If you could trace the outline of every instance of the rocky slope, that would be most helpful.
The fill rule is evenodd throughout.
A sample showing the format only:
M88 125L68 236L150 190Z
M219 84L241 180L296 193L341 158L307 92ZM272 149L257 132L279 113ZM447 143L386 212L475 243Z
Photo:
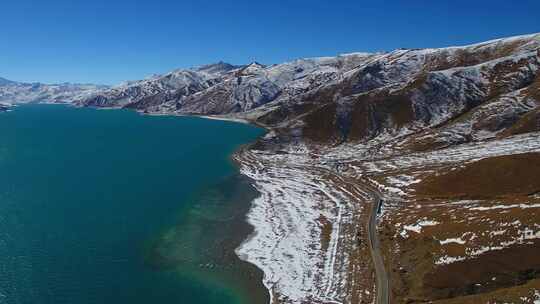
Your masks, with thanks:
M278 102L304 93L341 77L345 73L367 61L375 55L359 53L324 58L301 59L291 62L277 65L265 66L255 62L244 66L234 66L223 62L192 69L175 71L140 81L127 83L107 90L103 90L87 97L75 100L77 104L84 106L109 107L123 107L132 108L147 112L162 113L198 114L202 115L238 113L258 108L272 102Z

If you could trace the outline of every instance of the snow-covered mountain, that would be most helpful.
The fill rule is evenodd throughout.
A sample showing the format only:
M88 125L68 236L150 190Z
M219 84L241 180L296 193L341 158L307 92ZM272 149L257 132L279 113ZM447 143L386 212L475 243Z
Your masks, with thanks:
M534 34L494 40L468 46L431 49L401 49L385 53L355 53L329 57L301 59L285 63L266 66L255 62L245 66L236 66L222 62L191 69L180 70L76 96L75 103L82 106L131 108L150 113L164 113L236 116L270 126L282 126L315 141L365 140L386 132L415 132L424 127L439 125L460 115L469 110L497 106L488 102L499 98L506 110L504 120L515 119L536 108L536 104L517 102L516 109L507 104L509 94L521 100L524 95L518 92L534 82L539 68L540 34ZM491 115L500 115L495 111L490 111Z
M49 102L70 102L73 100L82 98L91 93L105 88L107 87L102 85L82 84L73 84L69 83L55 84L29 83L17 82L1 78L0 79L0 102L9 103Z
M247 111L279 99L283 99L303 93L340 77L346 72L365 62L375 55L359 53L332 57L301 59L291 62L277 65L265 66L256 62L242 66L235 66L221 62L197 68L176 71L139 81L126 83L116 87L98 92L88 97L76 100L77 104L85 106L114 107L123 107L134 108L150 112L159 112L201 114L223 114Z
M278 127L290 134L300 134L302 138L317 142L365 141L387 134L401 136L427 130L438 133L443 125L453 130L437 137L438 141L444 140L452 141L493 136L517 122L528 113L536 111L540 105L537 91L540 66L540 33L490 41L469 46L432 49L398 50L388 53L371 55L359 65L338 77L303 93L286 98L279 98L265 106L240 115L264 125Z

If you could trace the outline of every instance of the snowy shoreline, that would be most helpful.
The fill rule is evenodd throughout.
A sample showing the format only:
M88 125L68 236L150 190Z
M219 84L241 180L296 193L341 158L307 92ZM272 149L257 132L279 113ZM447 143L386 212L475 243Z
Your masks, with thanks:
M328 173L321 168L311 168L309 159L302 154L284 155L248 150L241 150L233 155L239 166L241 174L251 179L260 196L254 199L247 215L247 222L254 227L254 231L235 251L239 258L254 265L264 272L263 282L270 294L270 303L299 303L307 301L313 303L342 303L351 301L350 271L351 253L358 244L353 236L357 234L359 209L356 203L367 198L357 191L349 191L329 180L321 179L322 175ZM327 242L322 240L327 232Z
M7 103L0 102L0 113L3 112L8 112L13 111L10 109L14 107L14 105Z

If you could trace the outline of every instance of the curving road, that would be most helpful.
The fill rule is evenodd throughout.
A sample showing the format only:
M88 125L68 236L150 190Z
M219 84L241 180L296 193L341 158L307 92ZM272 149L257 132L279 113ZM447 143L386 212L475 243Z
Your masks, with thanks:
M376 226L377 217L383 201L380 195L374 191L370 191L373 193L374 199L368 221L367 226L370 250L376 274L376 281L377 291L376 304L389 304L390 302L389 289L390 291L388 275L385 269L384 262L381 252Z
M367 224L368 241L370 249L370 252L374 266L376 275L376 290L377 288L376 304L390 304L390 280L385 268L382 254L380 248L380 244L377 232L377 217L384 201L382 198L382 194L375 188L370 185L368 181L364 181L360 183L345 182L354 187L360 188L369 192L372 196L372 208L371 208ZM326 170L325 171L336 176L340 176L339 171L339 166L335 166L334 171Z

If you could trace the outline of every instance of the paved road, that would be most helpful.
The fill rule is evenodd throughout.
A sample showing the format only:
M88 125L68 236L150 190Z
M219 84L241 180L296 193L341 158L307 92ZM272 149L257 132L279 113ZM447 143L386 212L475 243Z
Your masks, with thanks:
M379 194L372 191L374 198L367 226L370 250L376 273L377 289L377 293L376 304L390 304L389 295L389 282L388 275L385 269L383 258L380 249L380 245L376 228L376 223L378 212L382 205L383 201Z
M384 261L381 253L379 240L376 227L378 214L383 203L382 195L380 193L376 188L371 186L368 182L360 183L362 184L346 182L352 186L360 188L372 194L372 206L368 220L367 227L369 247L376 274L376 287L377 291L376 304L390 304L390 281L384 265ZM338 176L339 176L339 166L334 167L335 172L329 170L326 172Z

